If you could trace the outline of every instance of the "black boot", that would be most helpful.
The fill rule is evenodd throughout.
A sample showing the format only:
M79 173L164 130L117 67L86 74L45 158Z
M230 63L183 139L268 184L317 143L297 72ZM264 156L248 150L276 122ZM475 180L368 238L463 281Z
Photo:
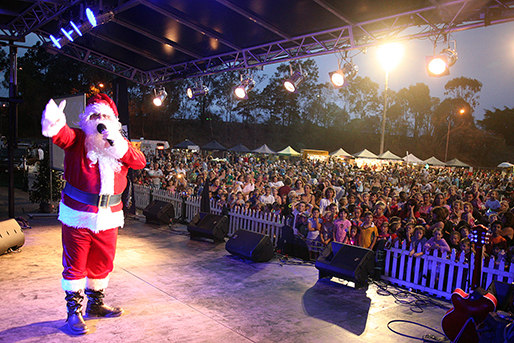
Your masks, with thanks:
M88 301L86 309L86 316L91 317L117 317L121 316L124 310L120 308L115 308L108 306L103 303L103 299L105 295L103 290L95 291L90 289L86 289L85 292L88 298Z
M82 313L82 305L81 303L84 298L80 292L74 292L66 291L67 311L67 322L70 329L73 334L80 335L88 333L89 329L86 324L83 318Z

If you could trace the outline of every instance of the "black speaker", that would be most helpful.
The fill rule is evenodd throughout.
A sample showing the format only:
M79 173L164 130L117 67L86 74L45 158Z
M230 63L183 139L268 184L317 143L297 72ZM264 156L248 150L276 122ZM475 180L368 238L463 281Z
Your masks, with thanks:
M226 243L225 247L227 251L234 255L238 255L256 262L268 262L274 255L274 248L269 236L251 231L242 229L238 229Z
M342 279L354 282L356 288L367 286L368 277L374 272L374 253L372 250L356 246L339 243L335 242L331 242L318 258L315 263L315 267L319 270L319 279L333 276Z
M22 229L18 223L15 219L11 219L0 222L0 256L11 250L16 250L23 246L25 242L25 236Z
M495 296L497 300L497 304L496 308L497 312L499 310L508 312L514 310L514 284L511 284L495 280L488 286L487 292Z
M299 258L305 261L310 261L310 255L308 247L306 241L300 237L295 235L292 227L286 225L281 228L281 234L278 240L277 245L277 252L281 253L281 254Z
M192 221L188 224L187 229L189 231L191 239L202 238L207 238L212 239L215 241L223 241L229 230L229 224L228 217L220 215L212 214L201 214L194 217Z
M175 213L174 209L173 204L164 201L154 200L143 210L143 214L145 215L146 219L146 223L162 224L170 224L175 217Z

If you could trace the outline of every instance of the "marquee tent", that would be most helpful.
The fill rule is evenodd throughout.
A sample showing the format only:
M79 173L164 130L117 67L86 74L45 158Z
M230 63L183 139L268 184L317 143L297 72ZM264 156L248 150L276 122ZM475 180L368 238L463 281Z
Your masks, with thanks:
M423 160L419 159L419 158L412 154L408 154L402 159L406 162L412 164L419 164L423 163Z
M456 167L469 167L471 166L461 161L456 158L453 159L445 163L447 165L445 166Z
M246 147L246 146L242 144L239 144L227 150L234 152L238 152L247 153L252 151Z
M353 156L356 158L362 158L373 159L377 159L378 157L378 156L366 149L363 150L359 152L354 154Z
M380 155L378 155L378 158L388 160L402 160L402 158L394 154L388 150Z
M184 141L173 146L174 149L183 149L198 150L200 149L199 146L192 142L187 139L184 140Z
M352 157L352 155L344 150L344 149L341 148L337 150L331 153L330 152L330 156L337 157Z
M300 156L300 153L294 150L291 146L288 146L282 150L277 152L278 155L289 156Z
M213 140L213 141L209 143L201 148L202 150L215 151L215 150L222 151L226 151L227 149L219 143L217 141Z
M433 156L428 159L423 161L424 164L426 164L434 166L446 166L445 163L439 160Z
M514 164L507 162L503 162L501 163L496 167L503 168L509 168L514 167Z
M276 154L276 152L272 150L265 144L262 145L262 146L252 151L254 153L271 154Z

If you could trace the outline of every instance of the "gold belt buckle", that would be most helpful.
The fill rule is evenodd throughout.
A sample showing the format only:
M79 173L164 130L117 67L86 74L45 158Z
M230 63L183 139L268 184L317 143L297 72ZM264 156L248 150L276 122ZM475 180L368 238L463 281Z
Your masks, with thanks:
M101 196L100 194L98 205L99 208L108 208L109 206L110 199L111 195L109 194L102 194Z

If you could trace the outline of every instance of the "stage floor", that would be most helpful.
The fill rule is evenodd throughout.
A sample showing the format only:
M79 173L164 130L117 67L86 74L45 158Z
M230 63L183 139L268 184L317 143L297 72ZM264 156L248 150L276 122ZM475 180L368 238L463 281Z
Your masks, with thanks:
M255 263L230 255L222 244L190 240L184 225L166 226L148 225L142 221L127 219L125 228L120 230L116 260L106 298L106 304L124 307L126 313L118 318L87 320L90 334L72 338L67 330L64 294L60 287L61 259L60 225L56 218L36 218L29 219L32 229L25 230L26 243L20 251L0 256L0 342L91 342L232 342L332 342L411 342L415 339L401 336L389 330L387 326L390 321L404 320L421 324L429 328L409 323L393 322L391 328L406 335L419 338L427 334L439 335L428 328L441 331L440 321L450 303L435 300L442 307L429 304L419 309L406 303L416 299L411 296L403 298L403 304L397 302L395 298L378 294L378 287L372 283L367 290L357 290L334 281L318 280L318 272L314 265L300 263L296 260L285 261L276 257L266 263Z

